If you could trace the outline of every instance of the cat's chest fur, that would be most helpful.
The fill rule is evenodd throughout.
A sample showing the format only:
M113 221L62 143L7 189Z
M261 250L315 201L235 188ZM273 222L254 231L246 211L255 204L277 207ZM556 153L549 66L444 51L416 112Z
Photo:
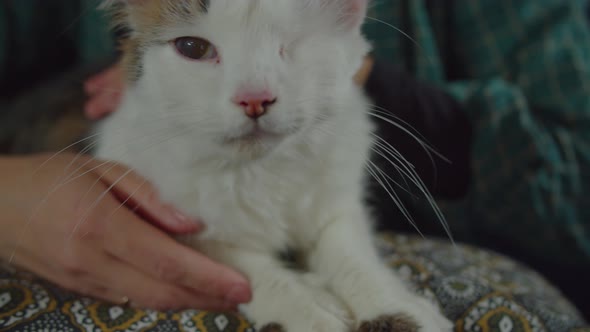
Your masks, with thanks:
M205 220L210 229L201 236L231 243L237 241L249 247L264 249L279 249L288 246L306 247L308 239L314 238L306 230L316 229L309 224L317 219L317 206L323 200L321 190L317 189L326 179L325 169L294 163L287 165L287 160L281 161L273 160L242 168L238 170L211 172L194 177L193 192L183 197L179 197L173 200L191 210Z

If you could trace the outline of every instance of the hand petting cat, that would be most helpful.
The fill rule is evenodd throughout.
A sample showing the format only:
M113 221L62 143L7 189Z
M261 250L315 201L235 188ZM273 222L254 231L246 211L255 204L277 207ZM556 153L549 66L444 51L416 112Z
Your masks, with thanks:
M217 310L227 310L250 300L250 291L247 280L237 273L178 243L160 229L176 234L197 233L202 226L159 200L153 188L146 181L123 166L63 153L51 159L51 155L43 155L20 157L0 157L0 189L0 210L4 212L0 225L0 259L32 272L70 290L118 304L126 304L129 300L133 306L161 309L195 308Z

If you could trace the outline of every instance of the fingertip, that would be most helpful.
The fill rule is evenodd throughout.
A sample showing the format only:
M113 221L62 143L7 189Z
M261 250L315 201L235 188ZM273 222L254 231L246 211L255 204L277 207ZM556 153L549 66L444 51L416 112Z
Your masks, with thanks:
M232 306L236 306L242 304L249 303L252 299L252 293L250 287L246 284L235 284L225 296L225 301Z
M244 287L250 290L250 281L243 275L227 267L226 268L229 272L228 271L227 275L230 280L232 287Z
M153 214L154 219L153 223L169 232L180 234L188 234L201 232L205 229L205 225L198 219L190 217L178 210L168 205L163 205L160 211L154 211Z

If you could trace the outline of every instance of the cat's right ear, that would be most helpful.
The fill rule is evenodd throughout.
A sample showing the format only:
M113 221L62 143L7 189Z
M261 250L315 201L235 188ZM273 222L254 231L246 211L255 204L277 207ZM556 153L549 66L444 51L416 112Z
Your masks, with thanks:
M133 7L134 7L142 2L145 2L145 0L101 0L99 7L100 10L107 12L111 19L112 25L116 28L123 28L130 31L135 31L136 26L133 22Z

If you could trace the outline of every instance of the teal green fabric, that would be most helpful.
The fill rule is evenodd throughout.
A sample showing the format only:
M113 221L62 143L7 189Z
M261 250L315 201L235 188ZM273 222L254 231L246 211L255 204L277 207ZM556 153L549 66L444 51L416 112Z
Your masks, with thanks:
M111 54L114 49L114 44L112 36L110 32L108 19L105 14L96 10L96 0L83 0L83 16L80 21L80 32L78 37L81 42L80 52L82 61L91 61L101 59Z
M511 1L503 0L454 1L453 7L449 8L453 1L431 1L428 8L426 0L399 0L395 1L376 1L372 8L366 31L375 46L375 53L378 57L398 64L423 79L438 84L458 98L465 106L474 125L475 139L473 148L474 182L468 197L460 203L440 202L454 232L477 243L500 240L529 257L565 264L590 266L590 37L585 14L586 1L552 0ZM414 41L400 32L380 21L394 26L411 37ZM435 215L424 206L424 214ZM449 77L449 66L456 75Z
M72 63L72 67L76 64L101 60L112 54L114 44L104 15L96 9L98 2L94 0L64 1L29 0L1 0L0 5L0 78L4 81L11 79L5 75L8 67L12 68L14 73L19 71L14 68L24 71L35 62L47 60L43 58L43 54L55 47L57 42L68 41L77 51L76 63ZM18 51L18 57L12 57L9 63L7 53L15 54L15 50L10 48L9 39L15 40ZM52 66L51 62L46 66Z

